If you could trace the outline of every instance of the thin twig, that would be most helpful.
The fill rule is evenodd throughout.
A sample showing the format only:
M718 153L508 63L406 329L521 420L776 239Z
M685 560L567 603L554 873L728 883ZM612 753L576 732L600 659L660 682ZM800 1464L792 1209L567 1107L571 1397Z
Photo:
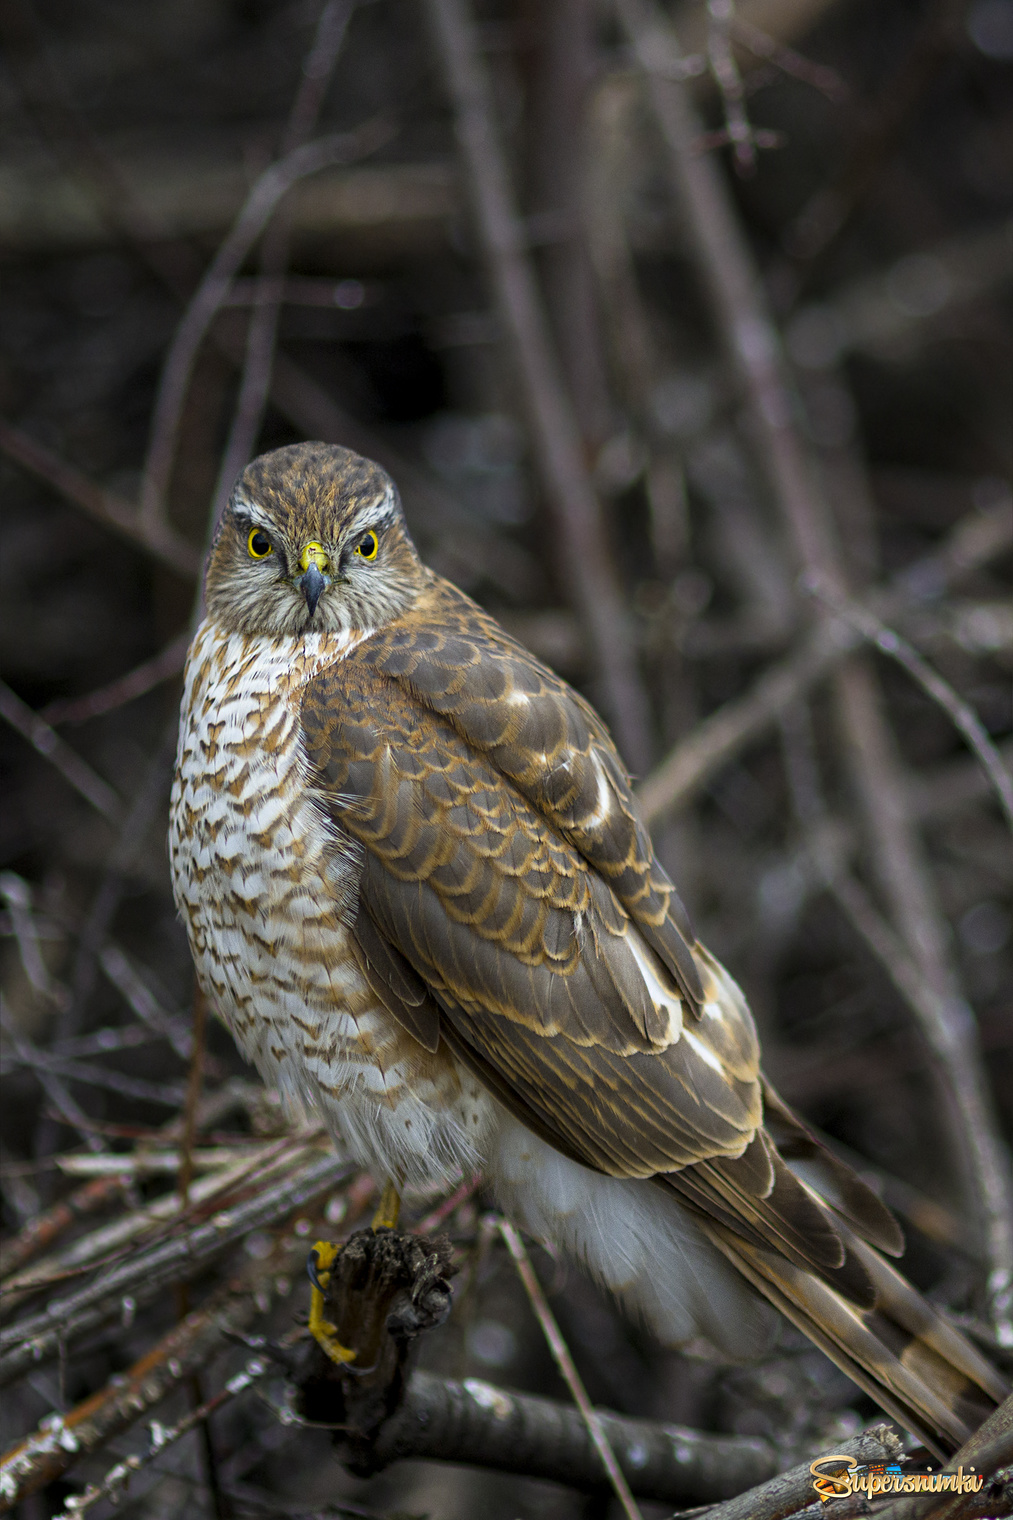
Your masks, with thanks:
M246 351L232 425L221 461L209 516L209 530L216 523L227 502L236 479L252 455L261 426L271 382L284 273L289 260L290 224L283 207L267 229L261 250L260 272L246 339ZM356 0L327 0L321 11L313 40L301 70L299 83L279 150L283 158L302 145L314 130L339 55Z
M146 694L182 671L190 639L189 631L176 637L157 654L116 679L79 698L59 699L48 704L39 714L42 719L51 724L79 724L112 712Z
M55 1356L60 1346L119 1317L125 1295L131 1298L135 1306L152 1301L172 1283L192 1278L231 1245L258 1229L264 1229L342 1183L352 1172L350 1164L335 1155L315 1153L288 1170L280 1180L258 1190L248 1200L225 1207L181 1233L114 1266L85 1288L54 1298L43 1312L0 1333L0 1385L5 1385Z
M859 645L857 633L840 619L827 619L807 637L800 648L763 672L750 689L698 723L689 736L674 749L637 789L641 810L648 822L655 822L672 809L683 805L746 745L757 738ZM877 617L896 619L927 598L938 597L961 578L1005 552L1013 541L1013 518L1005 511L986 514L974 512L960 522L941 547L899 572L886 586L874 589L862 605Z
M298 181L330 165L353 162L375 151L391 137L392 129L388 122L374 119L353 132L329 135L300 147L267 168L255 182L228 235L223 241L188 305L166 357L153 412L149 447L140 492L140 520L150 530L164 522L167 494L183 407L196 354L236 272L270 219L281 199Z
M743 83L730 41L731 31L734 20L734 0L707 0L708 26L708 56L711 70L723 102L727 140L732 147L735 164L741 173L751 174L756 168L756 135L745 111Z
M428 0L428 8L454 107L455 123L479 234L521 382L536 459L557 524L561 545L561 566L588 632L602 681L603 701L627 763L637 774L646 771L651 751L649 709L599 504L590 485L577 424L552 343L526 245L524 228L511 194L505 153L496 122L490 83L479 52L474 23L465 0Z
M174 1014L164 1008L121 947L107 938L98 953L99 966L106 977L141 1021L156 1037L166 1039L181 1059L189 1060L192 1048L192 1032L181 1015ZM56 1053L64 1054L63 1048L58 1048Z
M84 1062L62 1057L50 1051L38 1049L23 1041L16 1053L16 1064L29 1068L40 1078L45 1074L54 1073L62 1077L152 1103L174 1108L184 1099L184 1086L177 1082L157 1082L131 1077L118 1072Z
M868 609L839 596L816 574L805 578L805 587L852 625L881 652L904 667L937 705L945 711L977 757L992 785L1008 824L1013 832L1013 779L1004 765L1001 754L975 712L907 640L885 624Z
M413 1233L424 1236L430 1234L439 1228L460 1206L474 1195L482 1185L483 1179L480 1174L464 1180L453 1192L413 1227Z
M753 54L769 62L784 73L812 86L837 104L849 99L850 88L834 68L818 64L751 24L736 13L731 20L732 35Z
M83 474L35 439L0 417L0 450L26 470L43 480L67 500L189 581L198 575L201 561L199 551L163 523L143 521L130 504L112 493L97 486Z
M193 1154L197 1131L199 1106L202 1086L207 1024L207 998L195 982L193 1004L193 1027L189 1069L184 1102L182 1136L177 1187L181 1209L185 1210L189 1204L189 1195L194 1169Z
M22 968L33 990L42 997L59 1006L65 1004L69 996L68 990L53 979L42 956L33 911L31 890L27 882L14 872L6 871L0 874L0 894L7 906Z
M591 1404L565 1341L539 1283L521 1236L508 1220L502 1217L497 1220L498 1227L517 1270L553 1357L566 1383L592 1438L627 1520L642 1520L641 1512L634 1499L597 1412Z
M99 777L89 764L4 683L0 680L0 715L41 755L55 768L74 789L111 823L122 823L125 811L123 802L111 786Z
M5 1036L13 1048L17 1061L32 1071L52 1104L61 1122L79 1134L89 1148L96 1151L101 1149L101 1143L88 1126L87 1117L61 1079L66 1073L58 1064L53 1062L13 1025L4 1008L0 1003L0 1022Z

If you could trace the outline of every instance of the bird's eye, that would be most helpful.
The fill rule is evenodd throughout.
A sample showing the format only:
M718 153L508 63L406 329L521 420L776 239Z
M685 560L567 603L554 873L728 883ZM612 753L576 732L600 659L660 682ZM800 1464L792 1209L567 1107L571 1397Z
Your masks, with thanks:
M258 560L268 557L272 552L272 545L270 539L262 530L256 528L250 531L247 542L248 552L251 557Z
M356 545L355 554L371 562L376 558L378 550L378 540L375 532L371 531Z

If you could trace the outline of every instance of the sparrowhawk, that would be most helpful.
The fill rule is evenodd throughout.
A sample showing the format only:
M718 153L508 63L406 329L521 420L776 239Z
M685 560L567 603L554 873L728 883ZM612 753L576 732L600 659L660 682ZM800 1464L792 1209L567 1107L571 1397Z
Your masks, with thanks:
M901 1230L875 1194L819 1142L763 1078L755 1024L737 984L698 940L640 818L627 773L597 712L458 589L420 563L391 480L379 466L345 449L308 442L267 453L244 471L217 532L206 575L206 613L189 653L169 834L174 885L202 988L265 1079L322 1118L361 1161L396 1185L444 1182L481 1167L502 1206L527 1230L568 1252L673 1346L703 1340L736 1357L759 1351L774 1304L891 1414L939 1450L954 1448L1006 1392L1001 1377L883 1258L902 1251Z

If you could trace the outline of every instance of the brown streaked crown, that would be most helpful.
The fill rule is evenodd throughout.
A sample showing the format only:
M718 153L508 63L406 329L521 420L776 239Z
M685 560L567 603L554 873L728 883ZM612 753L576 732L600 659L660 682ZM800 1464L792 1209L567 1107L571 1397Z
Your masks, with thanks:
M277 635L322 631L340 632L380 627L415 601L427 577L408 534L395 484L380 466L345 448L320 442L307 442L276 449L253 460L238 481L215 538L206 573L207 614L225 627L244 632ZM309 544L324 579L317 602L311 606L301 585L307 566L305 555ZM269 545L265 554L250 553L250 537L259 532L256 546ZM368 535L376 534L375 556L364 556L357 547L372 547Z

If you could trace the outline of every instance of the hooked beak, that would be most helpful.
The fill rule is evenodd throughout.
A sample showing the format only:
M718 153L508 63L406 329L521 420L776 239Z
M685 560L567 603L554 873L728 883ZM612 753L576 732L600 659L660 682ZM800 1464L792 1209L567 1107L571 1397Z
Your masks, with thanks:
M314 615L318 601L327 584L324 577L316 564L312 563L300 579L298 583L305 599L310 618Z
M303 573L298 583L300 589L305 599L310 618L312 618L320 598L328 583L323 572L329 570L329 559L322 545L312 540L303 549L299 563Z

